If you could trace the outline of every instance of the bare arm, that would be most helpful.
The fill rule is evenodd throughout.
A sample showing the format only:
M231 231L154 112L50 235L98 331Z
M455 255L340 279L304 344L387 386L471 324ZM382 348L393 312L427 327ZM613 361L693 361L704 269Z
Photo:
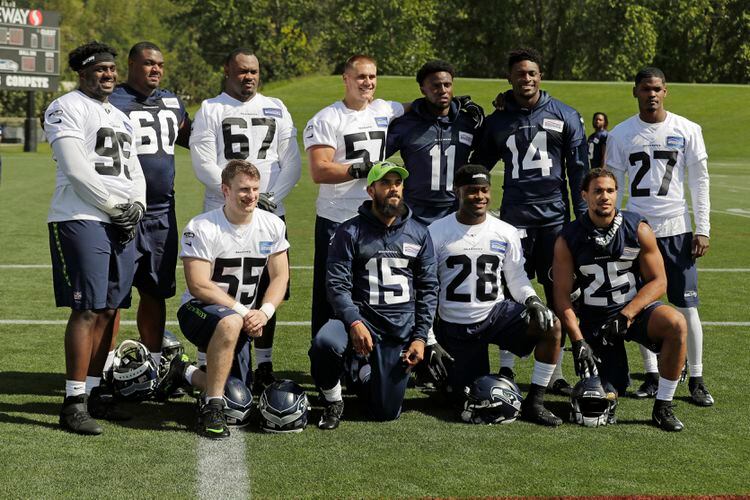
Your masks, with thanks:
M567 332L572 343L583 338L573 306L570 297L573 286L574 276L574 262L573 257L566 242L563 237L558 237L555 243L554 251L553 268L554 302L557 316L561 319L563 330Z
M230 308L236 303L235 299L219 288L211 279L211 262L196 258L186 257L182 260L187 287L191 295L200 301L206 304L214 304L224 306Z
M308 154L311 176L313 181L317 184L335 184L353 180L353 178L348 174L349 165L333 162L335 149L329 146L313 146L308 149Z

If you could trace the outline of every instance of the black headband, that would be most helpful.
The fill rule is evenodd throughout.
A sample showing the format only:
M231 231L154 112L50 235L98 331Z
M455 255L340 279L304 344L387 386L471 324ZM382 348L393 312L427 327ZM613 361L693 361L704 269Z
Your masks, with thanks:
M80 71L94 64L102 62L115 62L115 58L114 55L108 52L100 52L91 55L84 59L78 66L76 71Z

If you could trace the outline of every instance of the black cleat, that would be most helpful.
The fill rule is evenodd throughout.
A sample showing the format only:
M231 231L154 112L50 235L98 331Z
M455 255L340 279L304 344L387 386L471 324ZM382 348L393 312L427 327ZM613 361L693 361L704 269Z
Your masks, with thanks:
M562 424L562 420L542 405L531 402L531 399L527 398L521 405L521 418L526 421L545 426L556 427Z
M86 435L98 435L102 433L102 429L89 413L87 407L88 396L83 395L77 396L67 396L64 400L60 415L60 424L63 429L77 434Z
M513 382L515 382L515 377L516 375L513 369L509 367L501 367L499 370L498 375L507 379Z
M330 402L326 401L323 413L317 427L323 430L334 430L339 426L341 418L343 414L344 406L344 401L338 401Z
M255 394L261 394L265 389L267 387L276 381L273 370L272 362L264 362L259 364L253 375L253 383L252 392Z
M703 382L702 377L691 377L688 386L692 402L699 406L706 407L714 405L714 399Z
M180 389L184 381L184 376L186 369L189 365L189 359L187 355L182 355L171 360L168 370L158 382L154 392L154 398L158 401L165 401L179 389Z
M550 393L557 395L570 397L572 392L572 388L570 384L563 378L559 378L553 382L549 385L547 391Z
M131 419L132 415L118 407L117 402L112 391L109 386L103 384L92 389L91 393L88 400L88 410L91 417L111 421L126 421Z
M658 375L649 373L646 373L646 377L644 381L641 385L633 394L634 397L638 399L654 398L656 396L658 389Z
M199 410L198 429L199 434L210 439L224 439L229 437L230 433L228 429L224 412L224 403L222 399L211 399L209 402L202 405Z
M674 415L673 409L676 405L670 401L655 400L655 401L652 413L652 422L658 427L663 430L671 432L678 432L683 430L684 426L680 420Z

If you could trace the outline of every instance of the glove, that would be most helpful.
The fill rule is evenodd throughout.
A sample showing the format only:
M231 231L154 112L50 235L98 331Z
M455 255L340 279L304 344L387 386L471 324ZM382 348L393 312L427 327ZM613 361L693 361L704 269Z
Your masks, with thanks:
M539 327L544 331L547 331L553 327L555 317L551 310L540 300L538 296L531 296L524 302L527 309L529 320L532 315Z
M260 193L259 198L257 203L257 207L268 212L275 213L277 205L274 200L274 193Z
M572 349L574 360L575 373L582 378L586 378L598 376L598 371L596 366L596 362L599 361L595 356L591 348L584 339L580 339L572 343Z
M124 203L115 205L115 208L122 210L122 212L118 214L110 216L111 222L127 233L136 226L144 216L145 209L140 202L135 202L133 203Z
M474 128L477 129L481 127L483 123L485 117L483 108L471 100L471 98L468 94L463 96L458 96L457 98L460 104L460 111L470 114L468 115L473 119L475 123Z
M616 317L610 320L601 327L600 331L602 338L602 344L604 345L613 344L615 341L624 339L627 333L628 327L628 319L621 312Z
M120 228L118 242L122 247L126 245L135 238L136 232L136 226L133 226L128 229L123 229L125 228L118 227L119 230Z
M447 380L448 372L452 367L455 359L437 343L425 347L425 360L429 374L435 384L439 386L444 385Z
M351 177L355 179L366 178L369 172L373 165L373 163L368 160L364 160L366 161L350 164L348 169L348 173Z

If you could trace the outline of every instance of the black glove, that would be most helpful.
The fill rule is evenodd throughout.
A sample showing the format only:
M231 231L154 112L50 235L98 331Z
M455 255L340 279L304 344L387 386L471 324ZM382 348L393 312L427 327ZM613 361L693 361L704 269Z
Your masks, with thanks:
M275 213L277 206L274 200L274 193L260 193L259 198L257 203L257 207L268 212Z
M368 160L351 164L350 164L348 169L348 173L351 177L355 179L366 178L369 172L373 165L373 163Z
M616 317L610 320L601 327L600 331L602 338L602 344L605 345L612 344L618 340L624 340L628 329L628 319L621 312Z
M596 366L596 362L599 361L595 356L591 348L584 339L580 339L572 343L572 349L574 360L575 373L582 378L586 378L598 376L598 371Z
M425 347L424 363L426 362L429 374L435 384L439 386L444 385L447 380L448 372L452 367L455 359L437 343Z
M124 246L134 239L136 234L136 226L133 226L127 229L121 227L117 228L120 229L118 241L120 245Z
M110 216L111 222L127 233L136 226L144 216L145 209L140 202L134 202L132 203L124 203L115 205L115 208L122 210L120 214Z
M465 112L473 119L475 123L474 128L477 129L481 127L483 123L485 116L483 108L471 100L471 98L468 94L463 96L458 96L457 98L460 104L460 111Z
M551 329L554 323L555 317L551 310L540 300L538 296L531 296L524 302L528 313L527 317L529 321L532 316L539 327L544 331Z

